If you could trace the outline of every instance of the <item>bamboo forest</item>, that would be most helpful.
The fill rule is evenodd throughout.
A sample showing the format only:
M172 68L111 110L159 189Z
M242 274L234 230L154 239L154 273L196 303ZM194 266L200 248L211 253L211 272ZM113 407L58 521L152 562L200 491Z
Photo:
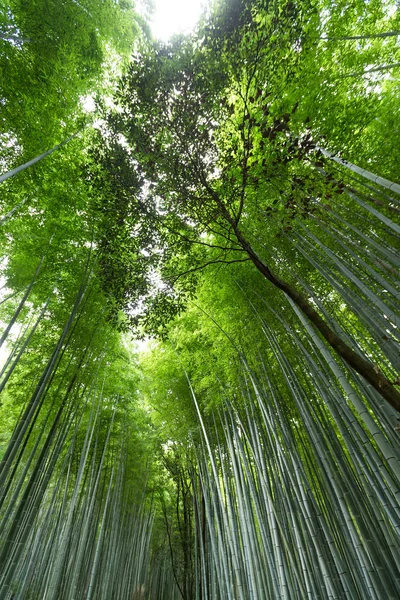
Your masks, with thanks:
M177 31L165 41L152 32L153 0L0 0L0 600L399 600L400 592L400 5L398 0L206 0L196 26L187 32Z

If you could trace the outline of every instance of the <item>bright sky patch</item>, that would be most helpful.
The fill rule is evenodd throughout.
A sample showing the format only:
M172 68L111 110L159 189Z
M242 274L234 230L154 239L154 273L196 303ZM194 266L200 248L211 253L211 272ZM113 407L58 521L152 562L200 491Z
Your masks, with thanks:
M190 32L195 26L200 16L205 3L204 0L155 0L155 13L151 24L153 35L157 38L166 41L173 35L181 33L186 34Z

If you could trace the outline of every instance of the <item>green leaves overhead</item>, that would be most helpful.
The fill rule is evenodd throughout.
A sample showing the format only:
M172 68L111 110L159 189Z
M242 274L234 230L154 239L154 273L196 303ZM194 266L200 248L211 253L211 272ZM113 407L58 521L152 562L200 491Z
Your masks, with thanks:
M177 39L167 47L156 44L145 47L134 59L128 73L122 80L117 96L118 108L108 119L112 141L108 154L124 152L138 178L139 187L135 199L140 208L132 246L142 246L143 259L138 251L139 272L147 275L147 306L140 286L137 291L121 279L120 259L114 260L116 267L110 274L123 291L115 307L127 310L130 323L141 323L151 333L160 332L160 326L178 313L194 292L197 273L210 264L249 261L273 285L284 292L310 320L329 345L353 368L364 377L399 411L400 395L391 382L379 374L379 367L370 363L364 351L362 357L324 320L300 288L277 273L278 265L270 251L272 245L280 248L276 240L291 232L298 219L310 219L329 198L341 196L345 190L343 176L335 176L324 158L333 156L317 145L324 143L317 126L308 127L309 116L302 123L298 117L300 101L311 94L301 84L300 77L312 58L316 58L316 46L306 44L309 20L297 16L296 6L283 3L282 7L254 10L252 18L241 24L234 48L226 39L216 48L203 37L201 28L194 39ZM158 286L148 286L152 273L160 279ZM297 27L284 29L291 18ZM130 256L126 253L126 271L129 272ZM327 81L321 78L316 86L326 85ZM103 163L106 169L109 161L106 154ZM149 260L151 253L156 258L152 264ZM132 301L125 299L129 289Z
M0 19L0 67L10 75L2 90L2 173L37 156L77 131L81 133L57 151L2 183L0 344L5 356L0 372L0 596L6 600L99 598L218 599L390 598L399 597L399 462L397 413L400 408L398 165L398 11L388 2L229 1L215 2L192 36L176 36L168 45L137 38L132 58L115 87L114 98L98 98L95 126L84 126L79 96L105 89L104 58L129 52L131 3L92 0L58 3L36 3L14 1Z

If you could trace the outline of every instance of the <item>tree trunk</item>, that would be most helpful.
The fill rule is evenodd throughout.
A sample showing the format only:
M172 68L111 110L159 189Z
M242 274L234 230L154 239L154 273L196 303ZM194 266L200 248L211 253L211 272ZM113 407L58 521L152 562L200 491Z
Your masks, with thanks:
M317 150L320 150L325 157L329 158L339 164L345 167L355 173L385 188L400 194L400 185L396 183L379 176L365 169L359 167L348 161L343 159L323 148L317 146Z
M7 172L0 176L0 183L15 175L29 167L35 164L44 158L50 155L62 147L78 135L79 131L78 133L74 134L51 149L47 151L25 163Z
M346 362L352 368L368 381L391 406L398 412L400 412L400 392L397 391L394 386L380 370L378 366L365 359L349 347L329 326L311 305L306 298L291 285L272 273L268 266L264 264L250 244L236 227L233 225L237 239L242 247L246 252L253 263L268 281L281 290L289 297L308 318L319 331L331 348L333 348Z

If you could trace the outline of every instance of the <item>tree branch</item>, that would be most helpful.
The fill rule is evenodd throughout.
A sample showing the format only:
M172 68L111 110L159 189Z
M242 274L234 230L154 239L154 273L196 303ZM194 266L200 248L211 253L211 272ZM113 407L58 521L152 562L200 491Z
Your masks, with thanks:
M202 270L207 267L214 264L225 264L230 265L230 264L246 262L252 259L248 257L243 259L236 259L229 261L221 259L217 259L215 260L209 261L198 267L191 268L186 271L179 273L176 277L167 279L170 284L174 284L180 278L191 273L196 272Z

